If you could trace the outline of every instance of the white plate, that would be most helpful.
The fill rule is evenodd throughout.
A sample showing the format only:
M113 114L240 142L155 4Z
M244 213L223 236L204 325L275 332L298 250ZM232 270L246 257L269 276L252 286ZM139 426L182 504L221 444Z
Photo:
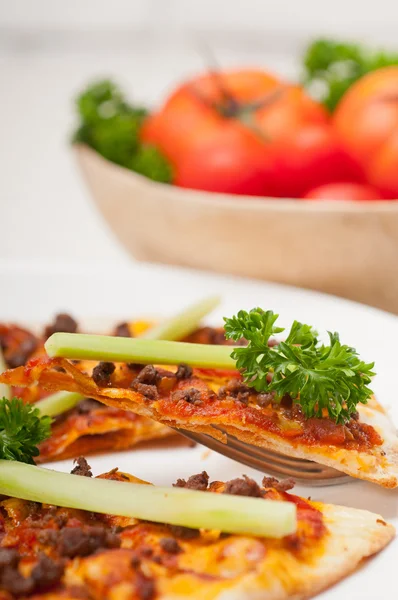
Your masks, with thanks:
M46 323L56 311L67 311L84 321L100 318L115 321L134 317L170 315L187 304L209 294L220 293L223 298L222 306L209 319L209 323L220 323L223 315L231 315L241 308L249 309L255 306L272 309L281 315L280 322L287 326L295 318L311 324L323 332L327 329L340 332L343 341L356 347L367 361L375 360L377 376L373 387L383 405L389 407L394 421L398 426L397 378L398 364L397 360L398 318L378 310L322 294L282 286L170 268L138 265L131 268L118 268L113 265L77 265L6 263L0 261L0 278L1 284L0 311L1 319L29 323ZM157 484L169 485L178 477L184 477L205 469L212 479L229 479L245 473L261 480L261 475L239 464L198 447L192 449L171 447L163 447L109 454L90 458L90 462L96 475L116 466ZM319 596L322 600L397 598L396 560L398 553L398 542L396 539L389 547L350 577ZM398 494L364 482L354 481L342 486L319 488L296 487L297 493L324 501L370 510L381 514L384 518L398 526ZM70 470L71 461L62 461L51 466L60 470Z

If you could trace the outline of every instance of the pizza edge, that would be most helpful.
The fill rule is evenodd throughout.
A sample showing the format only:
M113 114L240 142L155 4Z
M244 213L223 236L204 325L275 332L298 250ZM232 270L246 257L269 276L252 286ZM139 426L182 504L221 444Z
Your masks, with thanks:
M242 580L232 588L224 591L217 596L217 600L279 600L306 600L336 584L355 571L364 560L379 552L390 543L395 536L395 528L378 515L365 510L348 508L344 506L316 503L317 507L322 511L329 533L324 543L323 552L316 556L315 561L303 562L296 561L294 576L288 576L281 586L280 580L271 581L271 585L266 590L261 582L261 575L257 573L245 576Z
M142 427L140 431L130 428L121 428L117 430L111 430L100 432L78 434L72 439L65 439L65 436L53 434L50 439L52 448L48 448L48 444L44 443L39 447L40 451L40 455L36 458L36 463L41 464L73 458L82 455L89 456L108 451L116 452L126 450L133 449L147 443L156 442L170 436L176 435L176 432L166 426L159 423L153 422L158 427L154 427L148 420L148 426Z
M227 426L223 428L229 433L248 443L290 456L311 460L336 469L356 478L375 483L391 489L398 487L398 438L395 443L385 442L378 448L386 454L382 457L378 456L373 453L367 453L325 446L325 450L315 446L294 445L272 434L268 434L266 439L262 438L253 431L239 429L235 427ZM368 464L375 461L374 465Z

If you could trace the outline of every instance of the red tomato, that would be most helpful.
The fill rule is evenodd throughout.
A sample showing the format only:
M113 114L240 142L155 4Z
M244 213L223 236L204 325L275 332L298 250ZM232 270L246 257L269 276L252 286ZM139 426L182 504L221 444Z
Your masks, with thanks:
M283 196L294 197L302 196L308 190L314 187L336 181L353 180L361 180L361 171L342 148L330 126L326 125L311 125L298 128L290 133L288 137L280 142L275 150L274 162L275 168L271 175L274 179L274 188L278 190L283 189Z
M142 139L159 147L175 166L175 183L185 187L230 193L285 196L299 196L309 188L321 183L355 177L350 162L338 146L331 129L329 116L321 105L310 98L299 86L289 85L264 72L249 70L205 75L185 83L172 94L160 111L149 118L142 129Z
M391 66L368 74L353 85L343 97L336 110L334 117L335 128L345 148L363 169L369 183L377 187L387 197L398 199L398 66Z
M174 183L179 186L216 192L246 195L262 195L264 191L264 179L265 169L262 154L262 142L256 139L246 131L239 131L238 128L226 125L222 128L218 128L212 137L191 148L187 149L179 161L179 166Z
M342 182L340 183L333 183L320 186L313 189L303 196L304 199L311 200L357 200L366 201L380 199L380 192L368 185L348 182Z

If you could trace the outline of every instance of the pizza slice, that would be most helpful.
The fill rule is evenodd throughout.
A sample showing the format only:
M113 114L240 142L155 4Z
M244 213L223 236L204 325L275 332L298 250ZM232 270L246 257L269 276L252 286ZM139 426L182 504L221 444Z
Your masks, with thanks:
M177 433L165 425L132 412L116 407L109 407L90 398L83 397L73 408L57 416L53 421L51 438L40 444L39 463L76 457L82 454L89 455L109 450L115 451L130 449L143 442L148 442L172 436L177 437ZM44 343L49 336L57 332L76 333L80 328L78 323L70 314L60 313L39 332L34 333L27 328L14 324L0 323L0 344L7 367L14 368L25 365L29 359L45 356ZM206 326L197 328L184 339L191 342L206 344L227 344L222 327L215 328ZM116 336L127 337L139 337L155 325L152 321L144 320L117 323L111 333ZM34 383L25 387L13 386L11 395L19 397L27 403L35 403L47 397L49 393L41 386ZM82 371L91 371L96 364L89 361L79 361L75 366ZM187 310L200 308L200 303Z
M132 412L106 406L91 398L84 398L72 409L54 419L51 428L51 437L39 445L40 454L36 462L41 463L69 458L74 458L82 454L90 455L108 451L118 451L130 449L143 442L148 442L165 438L175 434L169 427Z
M39 463L76 457L81 454L90 455L109 450L116 451L130 449L143 442L148 442L172 436L177 437L177 433L165 425L132 412L116 407L109 407L90 398L82 398L75 407L57 416L53 421L51 438L40 445ZM29 359L45 356L44 343L49 336L57 332L76 333L80 328L78 323L70 314L60 313L38 333L16 324L0 323L0 344L7 367L14 368L25 365ZM189 342L207 344L227 344L222 327L215 328L206 326L198 328L185 338ZM139 337L155 325L152 321L144 320L117 323L111 333L116 336L129 337ZM19 397L28 403L35 403L47 397L49 393L41 386L34 383L25 387L13 386L12 395ZM82 371L91 371L96 364L89 361L79 361L75 366Z
M41 463L72 458L84 454L89 455L109 450L116 451L130 449L141 443L176 435L174 431L166 426L134 413L117 408L107 406L90 398L83 397L74 407L53 419L51 437L40 445L40 454L37 461ZM40 334L36 334L24 327L14 324L0 324L0 338L5 360L8 366L15 367L23 365L31 358L45 356L44 343L48 336L57 331L77 332L78 324L69 314L59 314ZM26 403L35 403L47 397L49 393L35 382L25 388L12 387L12 395L22 398ZM117 324L113 333L119 335L139 335L152 325L146 321ZM80 368L93 367L82 362Z
M384 548L394 536L394 528L378 515L365 511L306 500L290 493L292 483L265 477L260 485L246 476L223 483L218 481L210 483L208 474L203 472L186 479L178 479L174 485L213 494L231 494L294 503L297 509L297 528L295 533L279 539L222 533L214 530L201 530L91 512L3 497L0 503L2 534L0 544L0 598L10 600L22 597L37 600L79 599L108 600L132 598L143 600L191 598L211 600L256 599L281 600L310 598L353 572L363 560ZM115 469L99 477L103 479L146 484L141 480ZM92 477L91 470L84 458L80 457L72 472L77 476Z
M246 385L237 371L229 373L215 370L192 369L186 365L166 368L150 365L145 366L117 363L111 374L106 363L99 363L89 372L84 372L70 361L60 358L39 358L31 361L25 366L7 372L0 378L3 382L17 386L37 384L50 391L64 390L75 391L113 407L133 412L167 426L201 432L223 440L226 432L244 441L289 455L316 461L342 471L354 477L370 481L389 488L398 487L398 439L392 423L380 404L372 397L366 405L359 404L353 417L344 424L337 424L327 416L306 418L301 408L287 396L280 402L274 401L272 394L261 393Z

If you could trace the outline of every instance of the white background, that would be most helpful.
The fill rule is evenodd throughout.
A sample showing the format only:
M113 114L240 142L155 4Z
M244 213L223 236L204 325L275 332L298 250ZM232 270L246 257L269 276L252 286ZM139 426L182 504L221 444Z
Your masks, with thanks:
M95 211L76 169L68 141L74 122L72 98L87 81L98 76L109 75L120 81L135 100L156 104L173 84L186 75L204 68L200 47L205 43L210 46L222 65L252 64L268 67L287 75L298 74L299 53L311 37L330 34L355 38L389 46L393 46L398 28L398 3L394 0L381 0L372 3L355 0L336 0L329 2L318 0L244 0L112 0L0 0L0 220L2 227L0 238L0 258L33 260L45 258L127 262L128 258Z

